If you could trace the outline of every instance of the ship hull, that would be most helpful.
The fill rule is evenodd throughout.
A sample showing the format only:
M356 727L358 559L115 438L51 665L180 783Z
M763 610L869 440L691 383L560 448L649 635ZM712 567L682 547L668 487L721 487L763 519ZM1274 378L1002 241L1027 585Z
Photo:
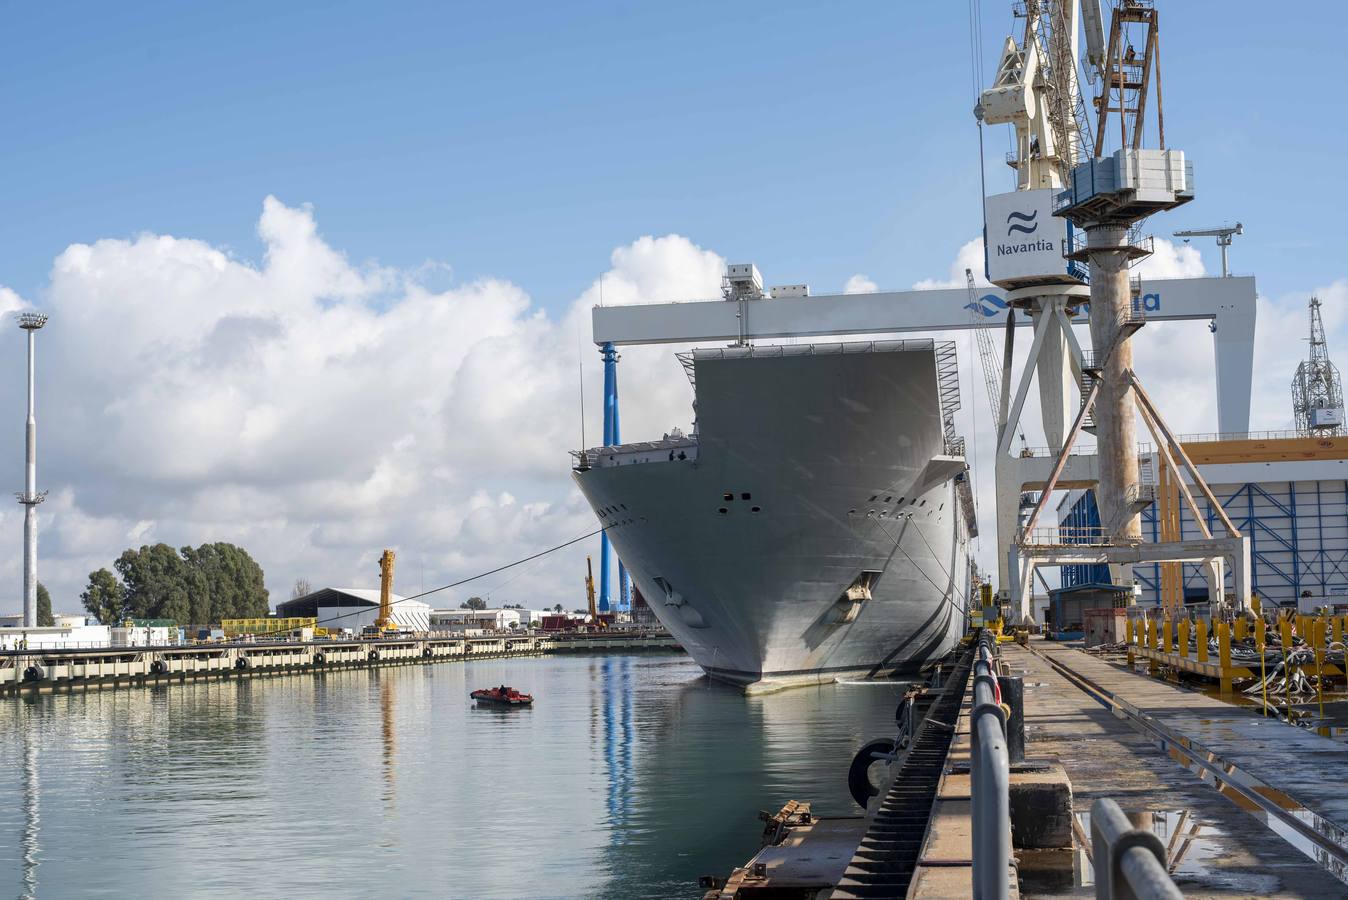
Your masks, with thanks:
M884 676L911 672L948 651L964 632L969 591L966 535L954 480L964 461L946 456L932 342L892 343L893 350L831 354L714 356L694 361L699 434L694 446L666 453L656 444L639 457L618 447L597 451L592 466L577 468L576 481L604 524L617 551L653 612L710 676L761 690L852 676Z

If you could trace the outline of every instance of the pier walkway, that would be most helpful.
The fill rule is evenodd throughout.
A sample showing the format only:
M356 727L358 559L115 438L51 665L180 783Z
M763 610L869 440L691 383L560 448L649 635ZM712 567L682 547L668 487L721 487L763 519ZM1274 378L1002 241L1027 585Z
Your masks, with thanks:
M517 657L576 652L623 652L680 649L674 639L663 630L606 633L492 634L468 637L436 632L398 638L203 643L187 645L71 648L55 647L0 652L0 696L31 692L64 691L180 682L205 678L248 678L275 674Z
M1166 868L1184 897L1348 897L1348 745L1260 714L1257 707L1237 706L1111 663L1069 645L1034 639L1025 646L1004 642L999 649L1002 674L1023 679L1024 762L1010 765L1010 828L1013 846L1004 897L1095 896L1091 810L1097 800L1113 800L1134 824L1160 839ZM903 833L883 819L895 809L892 791L862 819L786 819L764 836L764 848L724 883L712 883L706 896L724 900L812 896L828 883L837 897L972 897L973 837L970 721L972 690L963 690L948 752L930 794L930 815L913 817L912 833ZM850 864L839 846L849 833L858 844ZM922 726L940 729L953 720L947 711ZM878 845L871 834L881 824L891 833ZM900 847L921 846L905 863ZM891 884L890 874L902 871L912 875ZM801 862L812 863L806 878Z
M1149 815L1153 829L1166 843L1176 883L1187 897L1263 896L1278 897L1325 897L1348 895L1348 886L1270 829L1277 829L1302 848L1312 849L1313 840L1289 830L1285 818L1270 819L1250 793L1277 804L1283 813L1312 821L1303 808L1324 816L1341 815L1348 796L1343 773L1348 771L1348 746L1199 693L1131 672L1066 645L1034 640L1030 649L1004 644L1001 655L1011 674L1025 678L1026 759L1054 758L1063 766L1071 783L1073 811L1082 827L1077 836L1089 833L1088 810L1096 798L1113 798L1127 813ZM1070 891L1084 860L1079 858L1066 870L1032 854L1018 853L1025 896ZM1128 711L1110 709L1082 688L1082 684L1125 705ZM1139 729L1149 718L1172 735ZM1224 772L1218 784L1199 760ZM1323 821L1318 824L1332 835L1333 825ZM1320 848L1319 856L1327 863L1330 851ZM1074 853L1085 855L1078 839Z

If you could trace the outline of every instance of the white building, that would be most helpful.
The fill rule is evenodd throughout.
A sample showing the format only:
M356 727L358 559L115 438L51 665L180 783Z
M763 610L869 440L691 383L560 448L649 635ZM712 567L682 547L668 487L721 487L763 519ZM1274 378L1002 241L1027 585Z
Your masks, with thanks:
M277 604L277 615L282 618L301 617L315 617L319 627L334 629L346 628L358 631L366 626L375 624L379 614L380 592L376 589L347 588L343 589L326 588L309 594L303 597ZM391 611L394 624L402 629L422 632L431 630L430 622L431 606L418 600L409 600L393 593Z
M111 645L111 628L104 625L81 625L75 626L57 626L26 629L21 627L0 627L0 650L7 650L70 647L94 647Z
M532 622L540 622L542 613L529 610L515 609L490 609L476 610L455 608L432 610L430 614L431 630L444 631L463 631L473 629L504 631L525 628Z

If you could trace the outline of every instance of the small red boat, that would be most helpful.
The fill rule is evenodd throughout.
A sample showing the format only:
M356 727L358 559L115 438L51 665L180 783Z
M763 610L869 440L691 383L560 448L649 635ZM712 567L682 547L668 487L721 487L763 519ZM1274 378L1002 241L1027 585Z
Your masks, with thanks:
M530 706L533 701L532 695L522 693L509 686L502 685L494 688L476 690L470 693L470 697L480 703L485 703L503 706Z

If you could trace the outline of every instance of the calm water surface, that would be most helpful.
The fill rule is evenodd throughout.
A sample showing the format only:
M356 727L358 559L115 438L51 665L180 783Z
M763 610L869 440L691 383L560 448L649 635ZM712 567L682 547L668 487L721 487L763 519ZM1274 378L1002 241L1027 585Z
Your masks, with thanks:
M791 799L810 799L819 813L855 814L845 786L846 766L859 743L890 731L900 685L832 685L752 698L706 681L687 657L661 654L484 661L0 700L0 894L49 898L150 896L571 897L698 897L697 876L726 873L753 853L761 827L755 814ZM468 690L505 682L535 693L537 706L528 710L476 709L467 699Z

